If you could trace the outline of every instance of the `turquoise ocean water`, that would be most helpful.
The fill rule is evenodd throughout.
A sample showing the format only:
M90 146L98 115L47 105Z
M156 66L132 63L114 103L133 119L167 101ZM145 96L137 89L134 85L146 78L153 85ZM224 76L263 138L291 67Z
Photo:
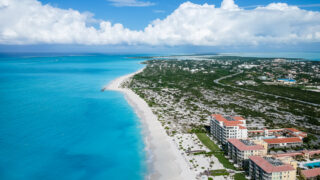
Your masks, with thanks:
M0 58L0 180L80 180L143 179L147 169L146 165L143 139L138 118L121 93L108 91L100 92L101 88L112 80L119 76L131 73L143 67L138 59L129 59L124 56L98 55L86 56L57 56L43 57L5 56Z

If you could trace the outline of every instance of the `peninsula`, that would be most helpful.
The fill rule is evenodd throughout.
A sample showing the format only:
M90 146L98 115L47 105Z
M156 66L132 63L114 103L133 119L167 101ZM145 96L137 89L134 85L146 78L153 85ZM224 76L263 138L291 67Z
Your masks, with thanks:
M204 56L182 56L154 57L144 62L145 68L135 73L118 78L105 88L122 92L141 120L144 137L149 160L149 174L147 178L154 179L239 179L245 179L254 178L256 172L250 172L246 167L262 167L256 162L265 161L272 166L277 162L285 165L285 171L295 180L297 172L302 179L304 170L309 170L303 162L305 160L312 161L320 158L319 135L320 102L318 93L320 63L299 59L261 58L236 57L228 56ZM241 159L234 158L236 152L248 154ZM265 176L272 176L279 171L271 171ZM235 129L229 134L230 128Z

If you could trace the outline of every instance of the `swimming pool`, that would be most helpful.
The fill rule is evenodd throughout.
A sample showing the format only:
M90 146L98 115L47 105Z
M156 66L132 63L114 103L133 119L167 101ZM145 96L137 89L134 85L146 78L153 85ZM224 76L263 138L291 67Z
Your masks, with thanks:
M303 166L311 168L320 167L320 161L317 162L307 163L303 165Z

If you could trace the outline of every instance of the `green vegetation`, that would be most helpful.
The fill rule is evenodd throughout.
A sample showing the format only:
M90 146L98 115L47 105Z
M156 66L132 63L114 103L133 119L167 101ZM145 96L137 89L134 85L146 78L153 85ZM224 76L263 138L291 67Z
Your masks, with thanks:
M219 145L217 145L204 133L196 133L197 136L202 143L208 148L212 151L214 152L218 151L219 152L222 150L217 146Z
M297 180L304 180L304 178L299 175L296 176Z
M310 91L303 90L300 86L307 86L304 84L295 86L275 85L266 85L259 77L263 76L267 77L270 82L280 78L286 78L294 69L295 73L295 79L300 82L307 80L313 86L320 85L320 78L316 71L320 66L320 62L298 61L298 59L281 60L280 62L274 61L274 58L257 58L222 56L208 56L201 58L206 60L181 60L173 56L166 59L154 59L145 61L146 67L143 72L135 75L127 85L131 89L146 101L153 110L157 112L158 117L162 124L170 124L170 128L166 128L168 134L171 135L182 132L200 133L204 130L195 128L202 125L207 122L207 117L216 110L221 113L226 114L235 114L240 115L247 119L248 124L255 123L273 128L289 127L297 127L309 134L320 135L316 127L320 125L320 108L315 106L303 104L299 102L258 93L246 91L228 86L221 85L214 82L216 79L239 72L239 65L252 65L256 67L249 69L242 69L244 73L219 81L222 83L229 84L237 87L236 81L244 81L249 80L256 83L256 86L246 84L240 87L261 92L265 92L273 94L302 100L315 103L320 103L320 98L319 93Z
M197 153L193 153L193 155L202 155L209 156L213 155L213 152L199 152Z
M234 175L234 179L237 180L246 180L245 175L242 173L237 173Z
M213 154L225 168L236 170L237 169L233 166L234 165L227 160L229 159L226 159L223 153L219 147L211 140L210 139L205 133L196 133L196 134L199 139L205 146L211 150Z
M303 139L303 143L309 144L313 141L316 141L317 139L314 135L310 134L305 138Z
M226 79L220 82L232 85L236 85L235 81L244 80L254 80L258 84L254 86L253 85L249 85L241 86L242 87L248 89L272 94L287 97L305 101L313 103L320 104L320 96L318 92L315 92L302 89L303 86L294 86L274 85L266 85L261 81L256 79L259 74L255 74L251 71L255 71L253 70L246 70L246 73L242 73L236 76L231 77ZM248 76L250 77L252 78L248 78Z
M195 127L190 130L189 133L204 133L207 131L205 130L204 130L203 126L199 126L201 127Z
M222 176L229 175L229 171L228 173L226 169L219 169L217 170L211 170L210 172L212 176Z

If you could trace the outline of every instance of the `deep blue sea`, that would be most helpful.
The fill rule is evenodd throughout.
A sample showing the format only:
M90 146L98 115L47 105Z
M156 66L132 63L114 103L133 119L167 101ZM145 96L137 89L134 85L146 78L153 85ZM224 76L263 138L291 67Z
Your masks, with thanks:
M126 58L126 56L114 55L57 56L43 57L19 56L0 57L0 180L103 180L128 179L132 180L143 179L147 170L145 159L144 144L138 118L121 93L108 91L100 92L102 87L119 76L131 73L143 67L139 62L143 60Z

